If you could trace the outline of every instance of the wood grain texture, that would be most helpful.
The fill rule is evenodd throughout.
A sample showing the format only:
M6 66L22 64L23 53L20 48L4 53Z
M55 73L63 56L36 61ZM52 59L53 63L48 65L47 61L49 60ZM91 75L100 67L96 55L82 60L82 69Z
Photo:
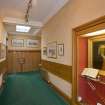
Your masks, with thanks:
M38 68L38 67L41 62L41 55L40 51L8 51L7 57L8 67L8 72L20 72L31 71L36 68ZM21 65L19 61L19 60L23 59L24 59L24 63Z
M0 62L0 74L3 73L7 72L7 61L6 60L2 62Z
M72 67L67 65L57 63L43 60L40 62L42 63L42 67L48 71L63 79L69 82L72 82Z

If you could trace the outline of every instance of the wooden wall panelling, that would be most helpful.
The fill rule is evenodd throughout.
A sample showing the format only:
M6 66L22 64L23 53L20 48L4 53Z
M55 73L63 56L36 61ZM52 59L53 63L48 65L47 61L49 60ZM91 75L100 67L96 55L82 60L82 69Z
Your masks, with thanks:
M69 82L72 82L72 67L67 65L57 63L43 60L40 62L42 63L42 67L48 71L63 79Z
M24 70L28 71L38 67L41 62L40 63L41 59L40 61L41 57L40 52L38 51L34 52L34 51L31 52L27 52L23 54L25 58L26 57L28 58L25 59Z
M7 58L8 66L7 64L8 71L7 71L8 73L11 69L12 71L13 65L12 66L13 63L13 54L11 52L7 52Z
M3 73L7 72L7 61L6 60L0 63L0 74Z
M8 51L8 57L7 55L8 61L8 72L20 72L24 71L22 72L27 71L31 71L36 68L38 68L38 67L41 62L40 63L41 55L40 51ZM19 60L21 58L23 58L25 61L22 67L21 64L20 66Z
M18 63L18 59L22 57L22 53L21 55L20 52L15 52L15 51L11 54L13 54L13 65L12 63L13 67L13 72L20 72L21 70L20 64Z

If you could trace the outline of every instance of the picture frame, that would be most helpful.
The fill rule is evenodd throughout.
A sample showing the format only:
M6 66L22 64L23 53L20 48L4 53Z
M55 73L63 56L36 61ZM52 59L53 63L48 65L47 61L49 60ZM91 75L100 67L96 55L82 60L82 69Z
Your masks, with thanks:
M57 59L57 42L56 41L54 42L48 43L47 48L47 54L48 58L52 58Z
M6 45L2 43L0 43L0 59L4 59L5 58L6 60Z
M39 40L27 39L28 40L24 40L24 46L27 47L33 48L38 47L39 47Z
M22 39L12 39L12 46L15 47L24 47L24 40Z
M43 55L46 56L47 56L47 47L43 47Z
M64 44L58 44L58 56L64 56Z

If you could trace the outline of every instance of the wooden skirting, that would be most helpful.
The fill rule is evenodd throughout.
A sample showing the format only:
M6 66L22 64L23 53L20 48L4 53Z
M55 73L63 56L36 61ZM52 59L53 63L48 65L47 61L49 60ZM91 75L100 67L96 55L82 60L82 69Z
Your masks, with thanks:
M48 71L63 79L69 82L72 82L72 66L70 66L62 64L52 62L43 60L40 62L42 63L42 67Z

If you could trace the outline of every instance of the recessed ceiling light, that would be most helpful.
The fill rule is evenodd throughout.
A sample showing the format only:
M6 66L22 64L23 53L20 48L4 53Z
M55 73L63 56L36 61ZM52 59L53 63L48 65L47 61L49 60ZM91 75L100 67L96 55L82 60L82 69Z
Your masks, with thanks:
M29 32L31 28L32 27L26 26L16 25L16 31L19 32Z
M94 36L98 35L105 34L105 29L104 29L102 30L101 30L93 32L83 35L84 36Z

